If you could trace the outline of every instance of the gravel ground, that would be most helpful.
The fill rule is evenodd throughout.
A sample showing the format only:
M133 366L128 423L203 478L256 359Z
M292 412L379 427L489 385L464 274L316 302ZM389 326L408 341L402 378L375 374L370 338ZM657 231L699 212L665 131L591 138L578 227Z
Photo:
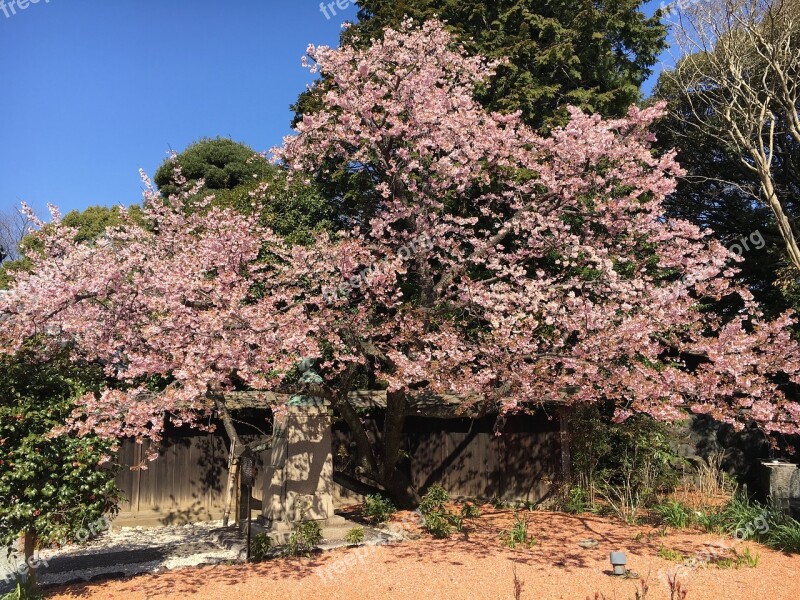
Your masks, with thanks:
M222 563L238 559L238 549L224 547L215 542L221 531L221 521L196 524L151 528L121 528L106 532L91 542L77 546L68 546L56 551L42 551L39 557L45 559L47 564L37 569L38 580L44 586L60 585L70 582L127 577L142 573L153 573L177 568ZM6 583L0 582L0 593L9 590L11 586L6 579ZM1 581L10 570L6 568L6 572L0 574Z
M529 530L537 539L534 548L511 550L500 545L499 532L513 523L513 512L484 507L484 515L463 534L448 540L434 540L426 536L391 545L362 548L342 548L303 559L279 559L257 565L216 566L168 572L63 589L48 597L54 600L80 599L213 599L260 600L264 598L306 599L479 600L514 599L514 571L522 586L522 600L583 600L598 593L617 600L633 600L638 581L610 577L608 555L613 549L627 552L629 567L648 579L650 589L647 600L665 600L670 597L665 576L676 572L689 591L687 600L749 600L756 597L772 600L797 600L800 596L800 556L788 556L751 543L736 544L730 539L683 531L661 537L653 528L625 526L596 516L537 512L520 513L529 523ZM740 553L746 547L759 556L759 566L723 569L713 565L686 567L658 556L661 546L691 556L713 548L725 553L735 546ZM577 543L589 538L597 540L597 548L580 548Z

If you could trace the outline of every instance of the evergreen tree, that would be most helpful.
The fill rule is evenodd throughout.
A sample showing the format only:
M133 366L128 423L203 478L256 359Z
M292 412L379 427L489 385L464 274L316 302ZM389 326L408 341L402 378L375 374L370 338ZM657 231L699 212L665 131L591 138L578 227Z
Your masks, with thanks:
M660 22L660 12L649 18L641 12L642 0L502 0L495 2L472 0L359 0L358 23L343 32L341 44L366 47L388 27L397 28L407 16L421 22L436 17L446 22L471 52L494 58L508 57L508 63L501 66L487 88L478 91L479 98L488 109L505 112L522 111L523 118L530 126L547 129L555 123L565 123L565 107L570 104L606 116L622 116L629 106L640 99L640 86L650 74L659 54L665 47L666 27ZM320 105L320 94L330 83L326 82L301 96L294 109L299 118L304 114L316 112Z

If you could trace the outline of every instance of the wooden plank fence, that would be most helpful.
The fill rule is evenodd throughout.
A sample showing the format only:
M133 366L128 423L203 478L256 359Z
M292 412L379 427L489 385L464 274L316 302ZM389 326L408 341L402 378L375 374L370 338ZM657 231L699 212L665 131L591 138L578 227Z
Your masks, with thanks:
M224 488L228 473L228 440L224 435L217 433L205 435L182 431L166 438L159 449L159 458L149 463L145 461L151 443L138 444L132 440L124 440L119 451L119 459L124 466L116 480L125 495L125 500L120 506L120 513L115 520L115 525L138 525L183 524L194 522L221 519L224 506ZM253 489L252 510L260 509L263 484L263 464L259 464L259 476ZM147 468L131 470L127 467L138 465L144 462Z
M495 418L486 418L481 420L412 418L407 421L404 448L414 458L406 466L413 482L418 489L424 490L435 482L443 485L454 498L470 498L539 501L551 490L550 484L560 469L560 444L557 420L540 415L511 417L504 422L502 436L495 435ZM228 473L228 441L221 427L213 434L180 430L169 432L159 451L159 458L142 470L123 469L116 479L126 498L114 524L151 526L221 519L224 507L224 489ZM343 426L334 427L334 465L337 470L352 473L352 444ZM120 463L130 466L143 463L151 446L147 443L138 444L131 440L124 440L119 452ZM251 502L254 516L260 512L266 461L270 460L268 450L259 457L258 475ZM337 503L345 504L360 500L353 494L338 488ZM379 423L373 423L377 433ZM243 435L246 441L254 439Z

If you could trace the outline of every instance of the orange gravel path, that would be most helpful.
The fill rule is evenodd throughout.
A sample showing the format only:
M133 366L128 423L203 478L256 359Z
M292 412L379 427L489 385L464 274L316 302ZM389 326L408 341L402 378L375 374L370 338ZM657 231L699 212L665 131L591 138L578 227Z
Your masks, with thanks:
M512 511L484 508L484 515L464 534L448 540L434 540L426 536L391 546L340 549L305 559L282 559L256 565L236 565L188 569L64 589L47 596L53 600L80 599L97 600L205 599L262 600L267 599L328 600L353 599L497 600L514 598L514 569L523 586L521 598L525 600L584 600L598 592L613 600L633 600L638 581L610 578L608 556L613 549L626 551L630 568L649 580L648 600L670 599L665 575L680 570L680 579L688 588L687 600L800 600L800 555L786 555L752 543L734 544L732 539L690 532L673 533L662 537L652 528L627 526L597 516L539 512L521 512L537 542L532 549L509 550L500 545L498 532L513 521ZM734 547L760 554L759 566L722 569L715 566L688 568L658 557L661 545L690 557L715 548L718 553ZM601 542L597 548L588 550L577 547L577 542L591 537Z

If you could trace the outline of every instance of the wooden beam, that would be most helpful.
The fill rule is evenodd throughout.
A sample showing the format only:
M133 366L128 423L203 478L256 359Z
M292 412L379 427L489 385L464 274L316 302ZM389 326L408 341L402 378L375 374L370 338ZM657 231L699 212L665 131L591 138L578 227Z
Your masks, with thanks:
M407 417L419 417L441 419L477 419L498 412L496 406L485 403L482 398L467 398L453 394L445 394L439 395L428 392L414 394L409 394L406 412ZM238 410L248 408L266 409L276 405L287 403L294 395L271 392L250 391L246 392L229 392L224 395L225 405L228 410ZM387 405L387 391L358 390L349 393L348 402L354 409L385 409ZM567 394L556 397L543 398L537 403L541 405L550 404L560 405L567 401Z

